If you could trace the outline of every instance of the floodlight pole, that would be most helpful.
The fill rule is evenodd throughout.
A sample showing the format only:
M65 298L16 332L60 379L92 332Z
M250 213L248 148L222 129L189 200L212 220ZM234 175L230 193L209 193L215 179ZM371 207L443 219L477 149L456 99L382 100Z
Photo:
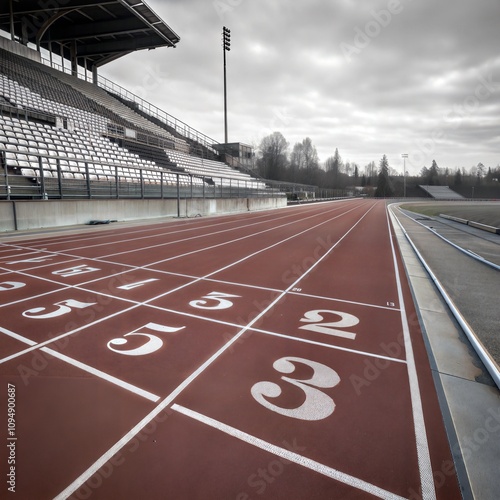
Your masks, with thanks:
M408 158L408 154L403 154L401 155L404 160L404 198L406 198L406 163L406 158Z
M223 45L222 43L223 51L223 58L224 80L224 141L226 145L228 142L228 134L227 111L227 91L226 68L226 51L230 51L230 30L224 26L222 34L223 38Z

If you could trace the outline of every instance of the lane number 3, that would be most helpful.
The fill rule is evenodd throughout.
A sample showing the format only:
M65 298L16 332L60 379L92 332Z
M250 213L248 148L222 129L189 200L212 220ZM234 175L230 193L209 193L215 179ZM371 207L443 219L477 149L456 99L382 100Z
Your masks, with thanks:
M307 380L299 380L286 376L281 376L282 380L299 388L304 392L305 400L299 407L292 409L284 408L269 402L267 398L276 398L282 394L282 389L278 384L266 381L256 383L251 389L251 394L256 401L266 408L284 416L309 421L316 421L324 419L331 415L335 409L335 404L332 398L317 388L333 388L340 382L340 378L336 371L322 364L310 360L294 357L283 357L274 362L273 368L281 374L292 374L296 369L295 363L301 363L313 368L313 376Z

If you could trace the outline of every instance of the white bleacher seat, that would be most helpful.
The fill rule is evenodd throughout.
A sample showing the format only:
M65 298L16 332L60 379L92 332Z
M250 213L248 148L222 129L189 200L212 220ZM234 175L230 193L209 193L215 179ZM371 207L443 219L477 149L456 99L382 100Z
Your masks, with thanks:
M34 170L29 168L25 168L21 170L21 174L24 176L32 178L36 178L36 174Z

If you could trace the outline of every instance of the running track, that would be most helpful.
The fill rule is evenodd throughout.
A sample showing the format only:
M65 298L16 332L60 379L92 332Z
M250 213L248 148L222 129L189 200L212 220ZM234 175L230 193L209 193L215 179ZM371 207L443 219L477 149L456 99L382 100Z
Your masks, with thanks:
M239 215L151 224L118 226L19 241L4 239L0 246L0 436L4 436L0 468L3 479L9 471L8 458L14 458L16 499L232 499L461 498L419 324L384 201L352 200ZM15 428L7 426L8 396L15 397ZM0 497L7 498L9 483L2 481Z

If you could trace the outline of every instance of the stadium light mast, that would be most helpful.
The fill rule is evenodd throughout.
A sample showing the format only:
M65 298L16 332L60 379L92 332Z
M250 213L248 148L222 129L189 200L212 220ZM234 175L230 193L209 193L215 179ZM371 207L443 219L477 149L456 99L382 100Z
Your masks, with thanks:
M228 135L227 112L227 93L226 70L226 51L230 51L230 30L224 26L222 34L223 38L223 57L224 79L224 133L225 131L224 139L226 145L228 142Z
M401 155L404 161L404 198L406 198L406 158L408 158L408 154L403 154Z

